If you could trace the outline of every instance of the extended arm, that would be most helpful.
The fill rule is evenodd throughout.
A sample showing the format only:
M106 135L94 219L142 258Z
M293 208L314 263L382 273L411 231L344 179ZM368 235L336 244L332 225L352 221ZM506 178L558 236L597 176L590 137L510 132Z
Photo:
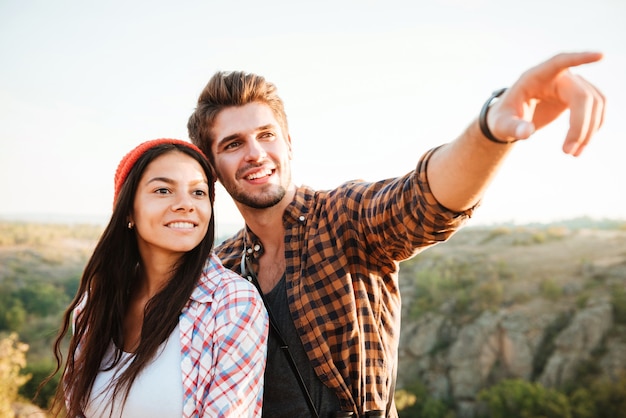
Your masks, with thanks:
M592 52L559 54L525 72L489 109L486 125L496 138L506 141L529 138L535 131L551 123L566 110L570 112L569 127L563 146L563 151L574 156L579 156L595 133L602 125L604 116L605 98L597 88L581 77L570 72L571 67L599 61L603 54ZM476 205L514 145L501 144L488 140L482 133L476 119L456 140L443 146L431 157L427 171L430 187L437 200L451 211L462 211Z

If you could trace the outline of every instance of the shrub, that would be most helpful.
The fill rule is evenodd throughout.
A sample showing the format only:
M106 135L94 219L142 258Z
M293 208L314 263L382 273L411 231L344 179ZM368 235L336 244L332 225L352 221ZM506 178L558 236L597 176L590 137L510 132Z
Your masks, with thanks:
M590 418L595 416L595 405L590 392L584 388L579 388L572 393L569 398L571 407L572 417L575 418Z
M489 417L494 418L527 418L531 417L554 418L572 418L571 409L566 395L554 389L546 388L539 384L516 379L514 380L503 380L498 384L480 392L478 399L486 404Z
M17 400L18 389L31 378L30 376L21 374L22 369L26 366L26 359L25 354L28 349L27 345L18 341L17 334L13 333L8 336L0 339L0 417L7 417L13 416L12 404Z
M422 383L418 381L408 386L407 388L396 391L394 400L399 414L399 418L421 417L422 418L454 418L455 414L452 408L444 401L430 396L427 389Z
M37 397L35 398L39 385L44 379L48 377L55 368L55 363L50 359L46 359L32 364L28 364L24 369L24 371L33 377L19 389L19 394L25 398L33 401L38 406L45 409L49 406L49 402L54 396L61 374L57 373L46 385L42 387Z
M503 300L504 289L502 283L497 280L489 280L479 284L475 291L475 301L479 310L489 310L496 311L500 306Z
M543 297L551 301L556 301L562 294L562 288L556 283L552 280L548 279L541 282L540 288L541 294Z
M595 405L595 413L594 418L626 418L626 373L624 373L620 379L616 382L606 379L596 381L591 388L591 392Z

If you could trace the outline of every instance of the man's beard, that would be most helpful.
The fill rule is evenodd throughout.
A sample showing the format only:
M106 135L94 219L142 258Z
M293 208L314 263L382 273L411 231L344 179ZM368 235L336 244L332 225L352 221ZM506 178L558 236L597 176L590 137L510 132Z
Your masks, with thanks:
M239 203L255 209L263 209L272 207L278 204L282 200L286 193L286 189L281 186L274 186L271 190L261 195L254 195L248 194L239 190L228 191L234 200Z

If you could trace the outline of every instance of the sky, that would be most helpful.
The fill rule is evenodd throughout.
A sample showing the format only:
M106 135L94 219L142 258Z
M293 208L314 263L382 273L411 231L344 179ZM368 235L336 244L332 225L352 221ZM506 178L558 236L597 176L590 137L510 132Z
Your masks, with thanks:
M515 0L435 0L426 2L386 0L256 1L120 1L94 2L59 0L0 0L0 213L0 218L36 215L107 221L111 213L114 171L124 154L144 140L166 137L188 139L186 124L201 90L216 70L243 70L260 74L276 84L286 106L294 152L293 181L326 190L350 179L375 180L403 175L414 168L420 156L432 147L454 140L476 116L492 90L512 84L523 71L560 52L592 50L606 54L601 62L573 69L598 87L607 97L606 123L580 158L573 158L560 151L567 127L567 114L515 148L474 216L475 224L545 222L580 217L626 219L626 142L622 123L626 114L626 3L622 0ZM226 192L219 186L215 208L218 225L241 224L241 218Z

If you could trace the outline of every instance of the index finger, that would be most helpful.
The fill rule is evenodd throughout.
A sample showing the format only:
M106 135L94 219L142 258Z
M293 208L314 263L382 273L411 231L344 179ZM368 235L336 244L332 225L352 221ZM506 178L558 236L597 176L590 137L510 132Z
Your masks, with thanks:
M599 61L603 58L603 54L600 52L580 52L576 53L563 53L555 55L543 63L535 67L535 69L540 70L545 78L553 78L563 71L569 68L591 63Z

